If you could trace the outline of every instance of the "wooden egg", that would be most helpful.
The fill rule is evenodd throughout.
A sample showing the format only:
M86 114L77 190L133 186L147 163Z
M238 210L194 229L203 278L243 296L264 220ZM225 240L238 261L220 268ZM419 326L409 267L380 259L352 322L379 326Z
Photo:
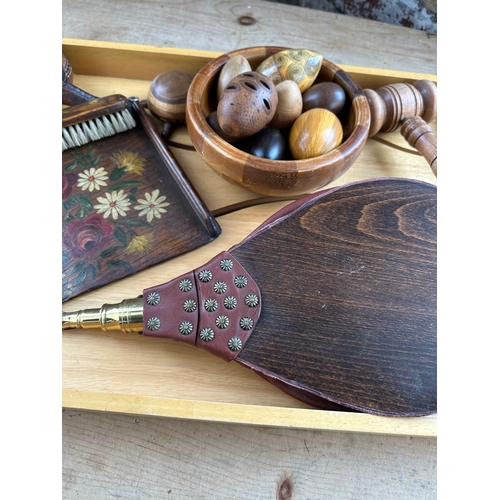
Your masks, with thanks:
M217 107L217 116L219 125L225 133L233 137L245 137L255 134L270 122L276 110L278 99L276 87L268 77L256 72L245 72L235 77L224 89Z
M291 153L294 159L298 160L312 158L322 155L331 151L341 144L343 137L343 130L340 122L336 115L326 109L318 108L313 108L300 115L291 128L289 138L289 144Z
M248 153L262 158L266 158L272 160L283 160L287 159L288 147L288 141L279 129L271 127L266 127L255 134L245 139L244 143L242 145L242 149Z
M222 130L218 122L217 111L213 111L207 118L207 122L217 135L218 135L224 140L229 143L233 144L241 140L240 138L231 137Z
M294 122L302 112L302 95L299 87L293 80L286 80L276 85L276 89L278 94L278 102L276 111L274 116L270 123L270 126L283 130L290 128Z
M240 55L230 58L225 64L222 68L218 79L217 86L217 101L221 98L222 93L224 89L231 80L235 77L242 73L252 71L250 64L246 58Z
M147 98L149 111L158 118L163 121L184 122L185 120L187 92L195 74L180 70L172 70L160 74L152 81Z
M303 112L307 111L314 108L325 108L338 116L343 109L346 98L345 92L341 86L333 82L321 82L313 85L302 95L303 103Z
M298 85L302 93L306 91L314 82L322 65L323 57L317 52L306 49L288 49L278 52L265 59L257 68L256 71L267 76L276 84L286 80L292 80Z

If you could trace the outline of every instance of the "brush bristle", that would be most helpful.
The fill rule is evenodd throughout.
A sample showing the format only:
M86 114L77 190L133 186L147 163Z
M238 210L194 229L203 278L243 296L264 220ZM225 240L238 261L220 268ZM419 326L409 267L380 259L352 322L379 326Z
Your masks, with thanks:
M62 129L62 151L76 147L129 130L135 127L136 123L132 115L128 109L124 109L123 111L87 121L76 125L67 127Z

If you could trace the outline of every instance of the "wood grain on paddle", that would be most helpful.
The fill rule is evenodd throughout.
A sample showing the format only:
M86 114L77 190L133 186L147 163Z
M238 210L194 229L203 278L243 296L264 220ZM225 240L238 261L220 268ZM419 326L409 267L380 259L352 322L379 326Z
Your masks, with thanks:
M387 179L358 183L336 190L230 251L258 283L263 297L262 315L255 330L236 360L252 368L291 393L309 402L337 410L336 403L355 409L386 415L421 415L436 412L436 187L431 185L409 180Z

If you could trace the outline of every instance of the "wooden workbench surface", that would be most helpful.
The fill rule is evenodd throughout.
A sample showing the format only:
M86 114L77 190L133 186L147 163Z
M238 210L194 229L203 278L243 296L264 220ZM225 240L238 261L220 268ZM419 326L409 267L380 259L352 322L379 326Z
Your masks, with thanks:
M70 410L62 410L63 448L63 498L116 498L223 499L326 498L415 499L436 497L436 438L396 436L253 426ZM271 45L308 46L324 53L325 57L340 64L436 74L436 37L428 37L425 33L371 21L262 1L239 2L217 1L88 1L62 0L62 37L217 51L227 51L251 45ZM240 25L237 20L240 15L250 15L258 22L249 26Z

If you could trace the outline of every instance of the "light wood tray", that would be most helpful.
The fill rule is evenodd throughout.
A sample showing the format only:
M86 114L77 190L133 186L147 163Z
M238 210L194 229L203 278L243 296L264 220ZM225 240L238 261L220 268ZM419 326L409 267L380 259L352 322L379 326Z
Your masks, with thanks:
M288 396L249 370L236 363L227 363L205 352L173 341L143 337L136 334L87 330L83 331L62 331L62 405L67 408L225 422L297 428L437 437L437 417L393 418L346 412L333 412L314 409ZM115 93L146 99L151 80L159 73L172 69L182 69L195 72L220 53L67 39L63 39L62 50L72 64L75 73L74 84L94 95L103 96ZM140 295L145 288L168 281L205 263L218 253L237 243L266 219L290 201L281 201L259 204L217 217L223 233L215 241L193 251L68 301L64 305L64 310L99 307L105 303L113 303ZM423 158L370 139L354 166L344 175L326 187L374 177L400 177L417 179L436 184L436 178ZM259 196L227 183L210 169L196 152L171 146L172 152L199 194L211 211L246 201L254 203ZM392 82L410 82L425 78L436 82L436 76L343 66L364 88L375 88ZM172 138L176 143L191 144L185 127L178 127ZM382 138L398 146L410 149L396 131Z

